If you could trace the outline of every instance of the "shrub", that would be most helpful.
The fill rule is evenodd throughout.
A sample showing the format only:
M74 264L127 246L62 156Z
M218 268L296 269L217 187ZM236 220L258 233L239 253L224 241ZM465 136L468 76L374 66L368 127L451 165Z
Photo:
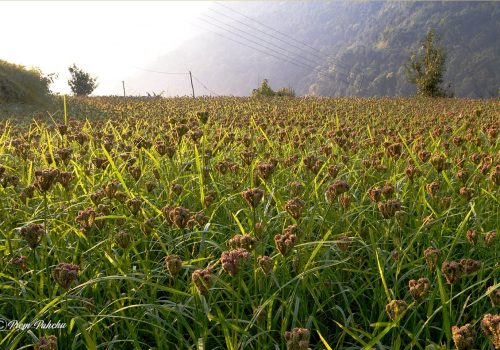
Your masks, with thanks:
M49 86L52 83L55 76L54 74L44 75L39 68L35 68L27 69L26 67L0 60L0 103L16 103L39 104L46 104L49 100L50 91Z

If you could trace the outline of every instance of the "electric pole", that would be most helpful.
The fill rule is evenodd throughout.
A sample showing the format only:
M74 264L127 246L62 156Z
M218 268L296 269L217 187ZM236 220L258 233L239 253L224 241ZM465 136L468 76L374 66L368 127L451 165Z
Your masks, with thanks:
M189 72L190 78L192 90L192 97L195 98L194 86L193 85L192 74L190 70Z
M122 81L123 91L123 96L126 97L125 86L124 81Z

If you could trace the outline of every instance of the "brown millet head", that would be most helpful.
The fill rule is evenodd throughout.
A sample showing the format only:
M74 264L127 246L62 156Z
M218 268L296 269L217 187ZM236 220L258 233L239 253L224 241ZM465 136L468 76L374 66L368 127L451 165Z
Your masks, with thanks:
M171 276L176 276L180 271L182 267L182 262L181 258L177 255L169 255L164 258L165 262L165 266L167 270Z
M294 328L290 331L285 332L285 338L287 350L308 350L309 346L310 336L310 330L303 328Z
M258 188L251 188L242 192L243 197L252 208L256 208L259 204L261 201L263 197L263 191Z
M126 202L127 206L133 215L134 215L138 214L143 204L143 202L141 198L139 197L135 197L130 199Z
M500 315L485 314L481 322L481 328L484 334L490 341L496 349L500 349Z
M234 276L240 271L241 267L242 260L249 258L249 254L245 249L240 248L229 251L222 252L221 259L222 268L232 276Z
M52 270L52 275L55 281L64 289L68 289L70 285L78 276L79 266L69 263L60 263Z
M478 271L481 267L481 262L477 260L471 259L461 259L459 262L462 267L462 270L465 275L474 273L474 272Z
M93 227L97 214L93 208L87 208L87 209L79 211L75 221L80 225L81 229L85 231L90 229Z
M398 200L394 199L391 199L385 202L379 202L377 206L384 219L386 219L390 218L394 216L396 212L401 211L401 204Z
M477 271L481 268L481 263L479 260L469 259L460 259L460 265L462 265L462 269L465 275L467 275L473 273Z
M260 268L266 275L272 270L274 263L270 257L268 256L259 256L257 260Z
M267 179L271 176L274 171L275 167L272 163L267 163L263 162L256 165L255 172L255 177L260 177L266 180Z
M298 196L303 189L303 187L301 183L297 181L293 181L289 183L289 185L290 191L293 196Z
M70 172L60 172L57 178L57 182L58 182L66 189L68 189L70 184L74 177L72 173Z
M340 195L348 191L350 187L345 180L337 179L334 183L329 186L326 191L326 196L327 200L331 202L335 199Z
M40 189L43 193L49 191L53 184L56 182L60 172L59 169L52 168L48 168L46 169L40 170L36 170L35 173L35 183L36 187Z
M25 240L26 240L31 249L35 249L41 242L42 238L45 233L45 229L43 224L39 224L31 223L21 228L19 232L20 236Z
M14 258L9 262L13 265L22 270L25 270L27 267L26 260L27 262L27 257L25 256L19 256Z
M496 307L500 306L500 287L490 286L487 290L487 294L488 294L491 301L492 306Z
M118 180L114 179L103 186L103 190L107 197L110 198L114 198L115 194L120 187L120 183Z
M394 192L394 188L392 184L387 184L389 183L385 184L381 190L382 193L386 199L388 199L392 196Z
M457 349L458 350L472 350L476 339L476 332L471 324L466 324L461 327L456 326L452 326L452 338Z
M403 300L392 300L387 304L385 308L386 312L390 318L392 320L396 320L401 316L402 316L408 307L408 304Z
M353 198L350 194L346 193L339 195L339 201L341 205L344 210L348 210L350 208L352 199Z
M468 200L469 200L473 197L474 193L474 189L466 187L461 187L459 190L459 194L464 198Z
M420 172L417 167L413 166L414 165L410 165L406 168L405 172L407 177L411 180L415 177L419 175L420 173Z
M484 237L485 244L488 246L493 246L495 243L497 235L495 230L493 230L488 232L487 232Z
M244 235L237 234L232 238L228 241L228 245L233 249L243 248L247 251L251 251L255 248L256 239L248 234L244 234Z
M173 183L171 186L171 190L174 194L179 195L182 193L183 189L182 185L181 185L177 183Z
M436 171L441 172L448 168L449 168L450 164L443 155L438 154L434 154L430 160L430 161L432 165L436 170Z
M466 238L469 244L473 246L477 244L478 240L478 235L476 230L468 230L466 234Z
M440 184L438 181L434 181L426 185L426 189L430 196L433 197L437 194L440 188Z
M398 158L400 157L402 152L403 146L401 143L394 143L387 146L386 151L389 157Z
M39 338L37 343L35 344L34 345L34 350L57 350L58 348L57 341L57 337L53 335L51 335L47 337L43 337L43 336Z
M298 220L302 214L305 209L305 202L301 199L297 197L296 196L295 198L288 200L286 204L285 205L285 209L294 219Z
M146 235L152 234L151 233L152 231L155 226L155 219L154 217L152 218L146 219L140 224L140 228L142 232Z
M176 226L181 229L185 228L191 216L189 210L181 206L178 206L169 211L169 220Z
M213 276L212 273L211 268L206 268L208 269L201 269L195 270L192 274L192 280L199 294L203 294L205 293L211 288L213 280Z
M500 165L497 165L491 173L490 178L493 184L498 185L496 186L500 185Z
M284 257L288 255L293 249L298 240L297 236L294 234L284 231L283 234L279 234L275 235L274 239L277 250L281 253Z
M376 203L382 199L382 189L376 186L373 186L373 187L369 189L368 194L371 200Z
M409 291L413 298L418 301L424 299L427 295L429 291L430 287L430 282L428 278L422 277L417 280L410 280L409 283Z
M204 226L209 220L209 219L205 214L203 211L199 211L191 215L190 219L188 222L188 226L191 228L198 226Z
M454 261L444 261L441 270L446 279L448 284L453 284L457 282L462 276L464 274L463 265L458 262Z

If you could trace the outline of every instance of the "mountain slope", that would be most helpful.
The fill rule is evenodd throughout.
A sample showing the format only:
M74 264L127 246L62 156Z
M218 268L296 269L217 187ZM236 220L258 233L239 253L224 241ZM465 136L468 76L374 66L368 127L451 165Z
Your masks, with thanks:
M369 96L414 94L415 88L406 82L403 65L429 29L434 28L441 37L441 43L448 52L445 81L450 83L457 97L489 97L497 95L500 85L500 3L489 2L296 2L232 2L216 4L196 22L204 32L178 49L160 58L148 68L155 70L175 72L191 70L195 77L194 84L198 94L248 95L266 77L273 88L288 86L294 88L298 94L313 94L331 96L350 95ZM162 92L171 95L185 95L190 93L189 76L165 75L143 72L130 79L136 90Z

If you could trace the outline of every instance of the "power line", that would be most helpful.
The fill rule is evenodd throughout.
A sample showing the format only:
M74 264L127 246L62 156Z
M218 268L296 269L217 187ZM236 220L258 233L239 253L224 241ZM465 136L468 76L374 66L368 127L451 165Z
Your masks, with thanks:
M217 95L215 96L220 96L220 95L216 93L204 85L196 76L192 75L192 76L203 88L212 94Z
M132 67L135 69L136 69L148 72L163 74L170 75L187 75L190 73L176 72L166 72L153 70L136 67Z
M203 21L221 29L243 39L273 52L278 55L285 57L286 58L276 57L276 56L259 50L252 46L249 46L237 40L232 39L222 35L222 34L201 27L202 29L207 30L229 40L239 43L243 45L251 48L260 52L271 56L285 61L304 69L309 69L318 73L325 77L330 78L332 77L328 74L323 72L319 69L315 67L305 63L296 60L288 55L284 54L273 49L267 46L254 41L220 26L202 18ZM337 79L349 85L349 83L342 79L337 76Z
M300 58L306 62L310 64L314 62L313 64L317 63L321 57L314 55L319 58L315 62L308 58L303 57L295 52L282 47L270 41L264 39L252 33L250 33L241 29L231 25L209 15L205 14L205 16L236 30L258 39L277 48L281 50L292 54ZM234 21L242 24L263 34L283 42L288 45L296 48L303 51L300 47L292 45L286 42L275 36L269 34L254 27L250 26L243 22L233 18L213 9L208 9L230 19Z
M333 79L331 75L327 74L316 68L302 63L301 62L297 62L285 55L272 49L241 36L242 35L235 34L225 28L221 28L232 33L230 34L236 35L261 47L263 47L275 53L280 56L275 55L257 48L235 39L226 36L220 33L203 27L195 23L190 23L197 27L215 34L221 37L257 51L264 54L275 58L281 61L287 62L302 69L311 70L329 79ZM336 77L338 81L340 81L347 85L351 85L342 78ZM288 58L279 57L281 56L284 56ZM208 23L208 21L204 21Z
M201 18L200 20L210 24L211 25L230 33L231 34L246 40L254 44L269 50L276 53L276 54L281 55L292 61L294 61L299 64L311 69L315 69L315 67L299 61L297 61L292 57L286 54L281 53L268 46L261 44L251 39L249 39L239 34L233 32L223 27L206 20Z
M296 39L278 30L244 14L234 9L219 2L214 3L225 8L249 20L259 24L268 29L285 37L290 40L309 48L309 49L313 50L319 54L325 59L332 60L335 65L340 67L343 69L349 70L348 65L340 59L331 57L325 54L318 49L313 47L306 43ZM274 37L277 39L288 44L289 45L298 48L297 46L286 42L284 40ZM230 18L243 24L244 22L239 21L226 15L223 16ZM253 28L267 35L271 35L269 34L256 28ZM321 58L321 57L315 54L311 53L310 54L316 57ZM212 9L211 10L220 14L222 13ZM359 71L358 68L354 70ZM248 26L247 24L244 25ZM344 67L341 66L344 65Z
M283 51L293 54L304 61L299 61L296 57L292 57L288 55L278 52L277 53L285 56L291 59L295 60L299 63L305 65L314 70L318 70L311 65L316 64L309 59L299 55L294 52L277 45L260 37L219 20L211 16L205 14L205 16L236 30L254 38L255 38L271 45L272 48L267 47L266 45L262 45L256 42L241 35L236 34L229 30L221 27L205 19L201 19L210 24L228 32L232 34L243 38L253 43L266 48L274 51L273 48L277 48ZM343 78L348 79L351 73L342 72L337 69L337 72L343 76ZM246 25L245 23L236 20L228 16L224 16L232 19L238 22ZM263 32L256 28L253 29ZM247 25L248 27L253 28L252 27ZM214 12L221 13L216 11ZM277 38L272 36L270 37ZM266 34L265 32L262 33Z
M262 50L255 47L247 44L240 41L226 36L220 33L203 27L195 23L190 23L197 27L210 32L214 33L214 34L231 41L235 42L239 44L257 51L264 54L275 58L279 60L284 61L303 69L310 69L316 72L321 75L330 79L332 78L329 73L328 75L324 73L318 69L311 66L308 66L295 61L288 58L284 58ZM258 46L264 47L273 52L279 55L288 57L272 49L266 47L257 43ZM351 85L342 78L336 77L336 81L337 80L346 84L347 85ZM243 37L243 39L249 40Z

